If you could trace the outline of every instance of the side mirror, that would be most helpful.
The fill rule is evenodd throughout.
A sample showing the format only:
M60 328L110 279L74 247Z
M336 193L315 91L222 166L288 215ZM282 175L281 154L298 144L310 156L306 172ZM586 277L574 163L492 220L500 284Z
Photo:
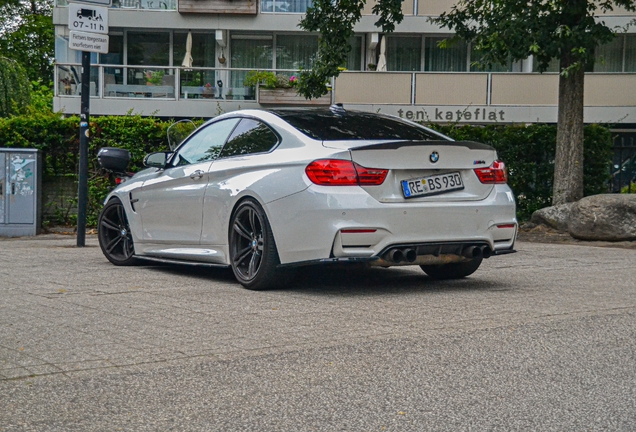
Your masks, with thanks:
M172 153L160 152L152 153L146 155L143 161L144 166L148 167L152 167L161 169L165 168L167 162L168 156Z

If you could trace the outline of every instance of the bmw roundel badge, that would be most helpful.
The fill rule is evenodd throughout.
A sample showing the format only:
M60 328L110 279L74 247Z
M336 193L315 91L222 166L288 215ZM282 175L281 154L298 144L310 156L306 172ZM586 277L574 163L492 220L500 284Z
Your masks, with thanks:
M439 154L437 151L433 151L430 155L429 158L432 163L436 163L439 159Z

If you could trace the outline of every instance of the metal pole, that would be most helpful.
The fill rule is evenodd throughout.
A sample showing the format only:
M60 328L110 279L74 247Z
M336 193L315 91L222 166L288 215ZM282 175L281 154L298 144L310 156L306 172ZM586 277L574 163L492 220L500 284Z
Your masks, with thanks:
M90 52L82 51L81 97L80 126L79 155L78 198L77 231L77 247L85 247L86 222L86 218L88 195L88 157L89 135L89 115L90 93Z

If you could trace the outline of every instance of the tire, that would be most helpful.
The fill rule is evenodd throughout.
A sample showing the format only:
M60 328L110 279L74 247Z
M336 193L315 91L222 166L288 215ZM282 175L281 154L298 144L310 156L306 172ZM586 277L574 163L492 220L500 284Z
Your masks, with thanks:
M98 224L98 238L100 247L103 253L110 262L118 266L127 266L136 264L138 261L134 256L134 245L129 225L123 205L119 199L111 199L105 206L99 215Z
M276 269L280 263L276 246L270 225L262 207L254 199L246 199L237 206L230 221L229 246L231 267L238 282L246 288L252 290L264 290L273 288L280 282L280 272Z
M440 265L420 265L421 269L431 278L437 280L446 280L463 278L472 274L478 269L484 259L480 257L466 262L453 263Z

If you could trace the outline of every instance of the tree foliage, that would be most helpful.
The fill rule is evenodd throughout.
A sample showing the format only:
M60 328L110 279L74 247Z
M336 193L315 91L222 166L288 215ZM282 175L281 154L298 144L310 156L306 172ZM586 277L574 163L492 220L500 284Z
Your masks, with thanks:
M0 56L0 117L5 117L21 113L30 102L30 84L26 72L19 63L14 60Z
M17 60L25 69L31 81L41 81L45 83L53 82L54 36L54 27L52 21L53 0L0 0L0 55Z
M634 0L601 1L573 0L520 2L511 0L461 0L438 18L431 21L453 30L459 38L472 43L473 48L480 54L478 64L483 67L490 66L495 63L506 64L510 59L514 61L523 60L532 55L538 64L540 71L545 71L553 59L560 59L566 54L570 57L567 66L562 71L566 76L570 70L590 67L594 62L594 50L598 45L611 41L614 37L612 30L601 21L597 21L594 16L599 10L606 11L611 10L617 5L630 6Z

